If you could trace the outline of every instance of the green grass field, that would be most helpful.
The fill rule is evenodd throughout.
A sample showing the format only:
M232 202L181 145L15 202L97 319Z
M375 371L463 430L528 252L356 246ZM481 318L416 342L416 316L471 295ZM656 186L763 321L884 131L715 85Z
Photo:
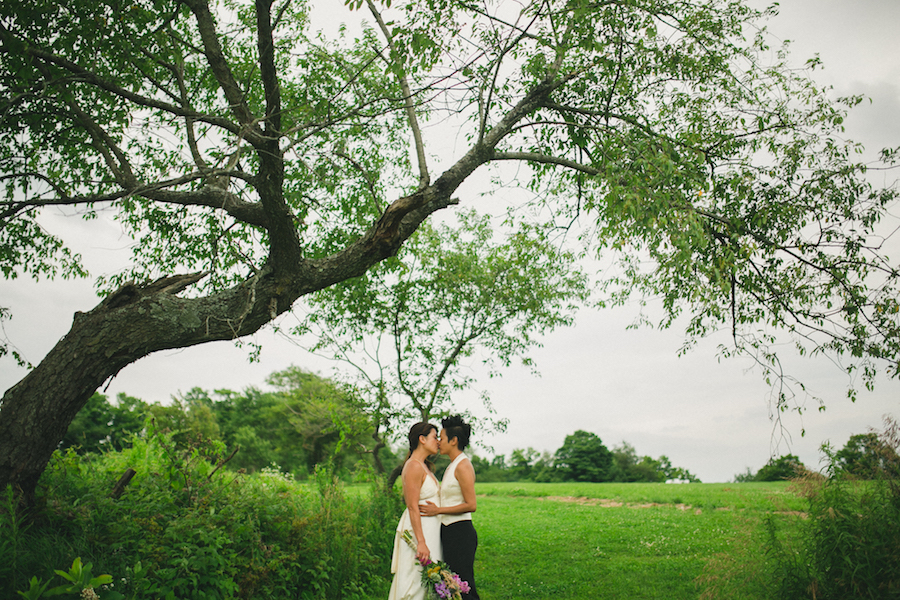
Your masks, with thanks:
M747 581L726 581L724 588L738 588L738 597L749 599L760 597L754 590L752 561L763 561L763 519L770 514L787 526L799 521L804 502L789 491L787 483L712 484L568 484L490 483L477 485L478 509L474 519L480 537L476 569L478 587L484 600L541 598L568 599L694 599L709 591L710 585L697 583L700 577L722 584L721 578L734 577L708 565L741 565L739 572L751 571Z

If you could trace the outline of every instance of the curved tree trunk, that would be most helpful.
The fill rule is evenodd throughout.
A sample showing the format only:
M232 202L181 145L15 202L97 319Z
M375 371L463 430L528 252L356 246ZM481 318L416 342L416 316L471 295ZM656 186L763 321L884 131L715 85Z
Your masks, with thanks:
M159 350L187 347L212 341L235 339L253 333L289 308L299 297L360 275L374 265L395 253L429 215L459 201L450 197L469 175L496 156L494 148L525 116L540 107L562 81L546 80L533 88L461 158L431 184L391 203L366 233L333 256L314 260L305 259L293 218L284 201L282 188L284 164L277 139L279 135L278 88L271 59L263 62L269 112L263 121L265 132L248 116L240 93L232 99L237 118L248 126L241 130L260 156L260 170L254 181L260 202L248 204L229 197L223 198L221 207L235 217L264 228L269 236L269 256L264 268L232 288L201 298L182 298L175 295L202 278L202 274L171 276L146 285L126 284L88 313L76 313L71 329L32 372L5 393L0 403L0 490L11 484L28 500L33 497L37 481L74 417L100 385L130 363ZM209 60L226 93L234 87L229 73L215 59L221 54L215 38L205 39ZM153 199L190 205L198 201L194 195L148 189L135 194ZM213 25L204 1L192 0L188 3L196 14L202 32ZM122 187L140 187L132 177L123 175ZM263 59L273 41L269 37L261 47Z
M447 195L421 191L414 197L401 198L390 206L376 225L364 236L341 253L325 259L284 265L273 260L260 272L229 290L199 298L184 298L174 295L203 278L203 273L167 277L146 285L125 284L88 313L76 313L71 328L34 370L6 392L0 401L0 490L10 484L30 502L38 480L74 417L96 390L128 364L159 350L182 348L213 341L234 339L253 333L290 307L298 297L363 273L374 264L393 254L428 215L455 202Z

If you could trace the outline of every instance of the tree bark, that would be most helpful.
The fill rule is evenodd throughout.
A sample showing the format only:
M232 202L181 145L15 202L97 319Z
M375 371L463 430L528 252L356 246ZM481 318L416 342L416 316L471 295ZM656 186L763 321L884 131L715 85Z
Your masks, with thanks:
M268 109L264 134L252 120L239 97L234 99L232 110L245 127L242 134L260 156L259 173L252 179L260 202L254 207L224 199L223 209L229 207L231 216L246 215L248 222L264 224L270 243L268 259L264 267L234 287L204 297L184 298L175 295L202 278L203 274L177 275L144 285L126 284L88 313L76 313L70 330L33 371L6 392L0 401L0 490L11 484L30 502L39 478L71 422L96 389L130 363L159 350L188 347L212 341L230 340L251 334L290 308L299 297L360 275L383 259L392 256L430 214L457 202L451 195L478 167L492 160L495 146L527 115L541 105L554 89L554 83L547 80L525 94L520 102L460 159L431 184L391 203L366 233L333 256L314 260L305 260L300 239L283 196L284 164L278 142L278 99L273 81L267 88ZM227 96L234 84L226 67L218 68L218 44L203 28L212 26L204 1L192 0L188 4L197 15L211 65ZM171 193L150 190L146 197L165 195L170 202L176 199ZM192 204L209 202L194 195L179 203Z
M301 296L361 274L375 264L393 254L428 215L455 202L448 195L426 190L394 202L370 231L337 255L314 261L284 262L300 253L280 252L258 273L233 288L202 298L184 298L174 295L204 277L200 273L167 277L146 285L125 284L88 313L75 313L71 328L33 371L5 393L0 403L0 490L11 484L30 503L39 478L75 416L93 393L106 381L130 363L159 350L188 347L212 341L234 339L251 334L288 309Z

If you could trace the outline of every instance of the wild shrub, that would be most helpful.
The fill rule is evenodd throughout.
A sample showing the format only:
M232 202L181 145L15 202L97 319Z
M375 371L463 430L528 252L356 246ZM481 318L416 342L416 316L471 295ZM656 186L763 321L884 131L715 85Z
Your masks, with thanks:
M900 444L900 429L895 421L887 418L885 431L879 437L879 467L869 472L871 479L861 479L841 468L839 457L828 445L823 446L828 465L825 477L807 473L795 479L794 489L809 502L808 515L797 548L782 543L773 527L770 531L769 551L776 557L777 597L788 599L809 598L816 600L893 599L900 597L900 468L896 454Z
M807 506L801 519L785 514L771 514L763 522L762 531L745 533L749 538L764 535L763 543L749 543L710 560L705 573L699 580L703 600L747 597L747 592L752 589L754 597L784 600L896 600L900 595L900 430L895 421L887 418L885 430L879 436L877 468L867 472L869 479L862 479L843 468L839 455L826 445L822 449L829 464L824 475L803 470L793 479L790 490L806 500ZM766 550L764 556L757 551L761 544Z
M390 552L394 526L401 510L399 497L376 482L370 493L345 494L342 485L327 468L317 473L317 485L300 484L274 468L249 475L221 468L225 458L222 444L196 444L187 449L177 448L168 435L152 432L135 440L131 449L90 457L82 457L70 452L57 454L41 480L37 504L31 513L23 516L13 506L0 509L0 575L13 585L0 590L0 598L15 598L34 575L42 581L58 579L53 570L69 568L75 558L94 564L94 573L112 574L111 588L129 598L158 598L212 600L231 598L297 598L304 599L357 598L386 595L390 582ZM138 472L117 499L109 493L127 467Z

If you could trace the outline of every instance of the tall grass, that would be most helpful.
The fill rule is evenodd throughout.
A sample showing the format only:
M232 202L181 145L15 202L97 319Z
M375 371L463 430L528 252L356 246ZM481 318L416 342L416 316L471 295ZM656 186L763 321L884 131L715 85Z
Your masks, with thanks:
M805 518L788 526L769 515L764 521L763 553L741 548L730 554L718 554L710 563L710 567L701 579L705 585L704 598L746 598L748 583L758 590L758 597L775 600L895 600L900 598L900 452L900 428L892 419L886 419L887 427L881 436L873 468L865 473L871 479L861 480L851 474L828 446L823 447L827 462L826 475L802 472L793 481L790 489L803 501ZM759 529L748 529L748 536L756 536L746 547L759 549Z
M477 584L487 600L545 599L796 600L892 599L900 597L900 502L896 477L864 482L832 474L830 478L808 476L794 483L690 484L478 483L476 523L480 541L476 564ZM164 435L138 439L131 450L86 459L71 453L57 454L41 481L38 504L28 513L20 512L10 489L0 496L0 600L15 598L33 576L60 583L53 570L68 568L76 557L93 564L94 572L112 574L114 590L135 599L382 599L387 596L393 532L403 506L397 489L387 493L382 485L342 487L324 467L304 485L273 469L250 475L218 469L223 449L212 446L178 452ZM109 496L114 483L128 466L138 473L119 499Z
M809 518L799 536L786 542L775 526L770 526L769 549L777 558L779 588L775 597L784 599L807 598L814 600L842 600L849 599L884 600L900 598L900 488L897 479L883 476L863 481L839 474L826 478L812 474L805 474L796 481L798 490L809 502Z

